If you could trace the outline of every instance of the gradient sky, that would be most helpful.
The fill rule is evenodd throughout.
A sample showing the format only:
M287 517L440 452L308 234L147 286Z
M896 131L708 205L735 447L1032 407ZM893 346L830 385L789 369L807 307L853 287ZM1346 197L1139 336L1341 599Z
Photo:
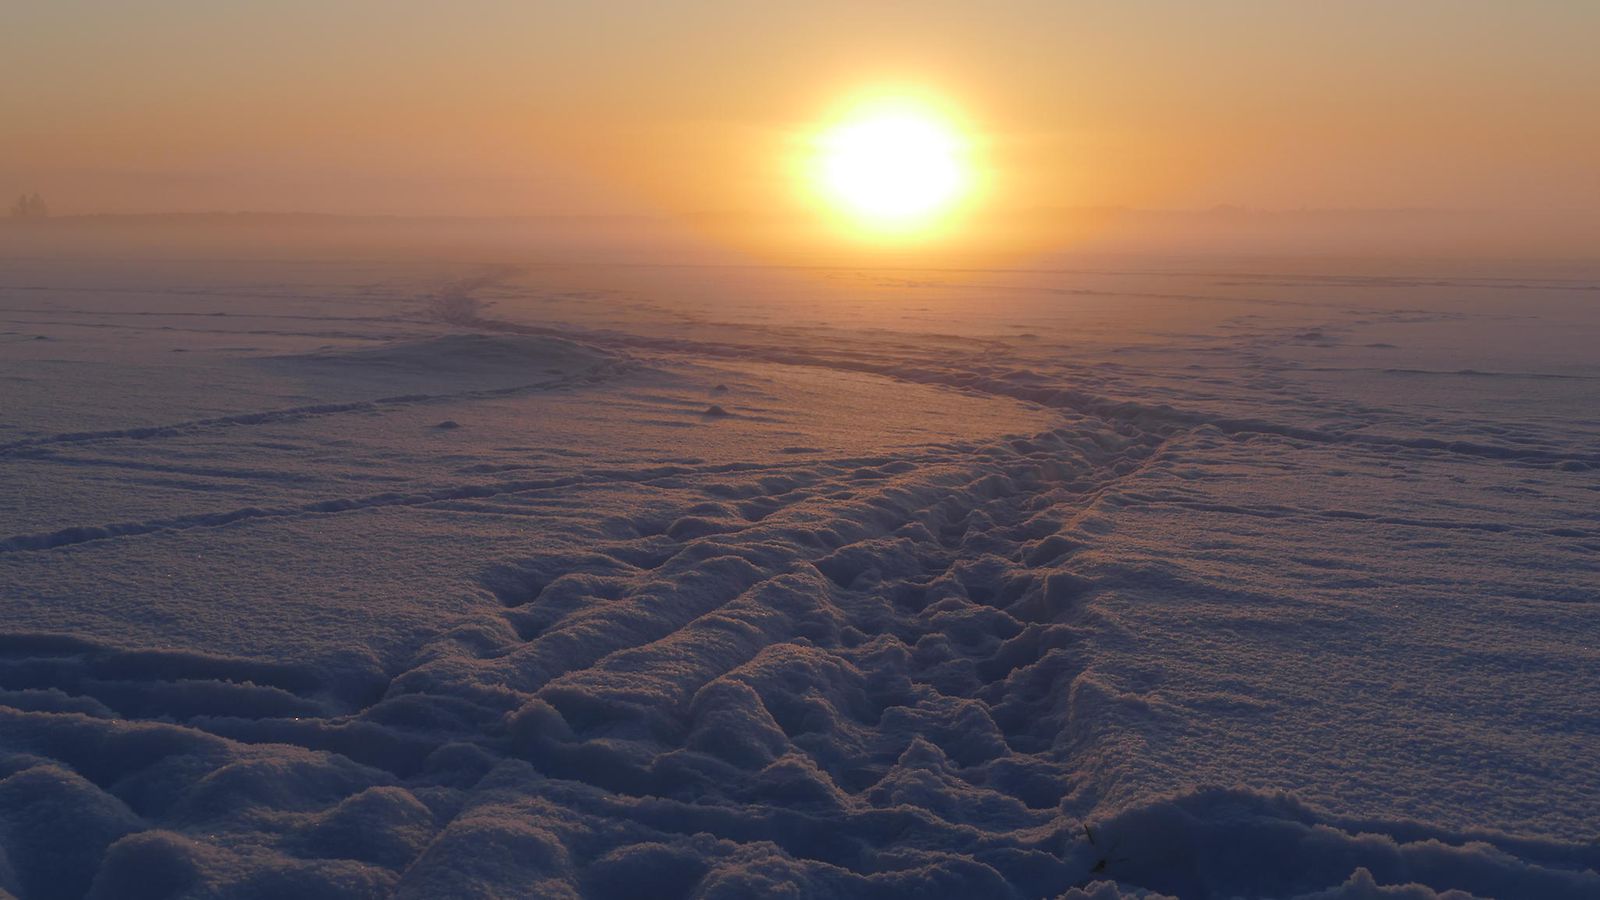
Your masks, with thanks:
M1600 3L1445 0L1306 2L768 2L413 2L29 0L9 7L0 47L9 86L0 95L0 190L41 190L60 213L236 209L417 214L706 213L759 217L804 214L815 201L796 181L793 158L802 142L854 95L889 88L909 89L948 104L979 142L990 177L981 203L990 214L1055 207L1461 208L1600 210Z

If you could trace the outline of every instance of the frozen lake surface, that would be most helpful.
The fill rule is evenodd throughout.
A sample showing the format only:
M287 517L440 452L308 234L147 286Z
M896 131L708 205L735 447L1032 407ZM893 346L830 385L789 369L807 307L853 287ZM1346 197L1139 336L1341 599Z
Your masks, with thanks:
M886 271L642 266L5 259L0 270L0 897L231 897L1347 897L1392 896L1596 897L1600 889L1600 268L1124 261L1046 271Z

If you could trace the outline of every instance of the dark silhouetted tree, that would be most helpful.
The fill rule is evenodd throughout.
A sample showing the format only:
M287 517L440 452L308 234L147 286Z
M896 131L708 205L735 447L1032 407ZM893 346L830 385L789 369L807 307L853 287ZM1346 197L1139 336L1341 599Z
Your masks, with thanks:
M49 214L47 206L38 193L20 195L12 207L11 212L12 217L22 219L40 219L47 218Z

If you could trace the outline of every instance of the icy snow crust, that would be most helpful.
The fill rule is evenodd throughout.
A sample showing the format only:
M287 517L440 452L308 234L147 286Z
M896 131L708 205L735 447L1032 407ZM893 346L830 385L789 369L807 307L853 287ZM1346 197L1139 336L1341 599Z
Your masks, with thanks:
M1600 897L1600 616L1600 342L1600 272L1360 274L1330 264L974 273L388 264L7 262L0 274L0 896L23 898L303 897Z

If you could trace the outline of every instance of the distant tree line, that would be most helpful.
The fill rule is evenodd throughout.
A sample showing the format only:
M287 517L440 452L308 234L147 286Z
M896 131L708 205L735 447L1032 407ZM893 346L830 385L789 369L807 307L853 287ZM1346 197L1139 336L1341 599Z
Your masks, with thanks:
M19 219L43 219L49 216L48 207L38 193L20 195L11 208L11 217Z

